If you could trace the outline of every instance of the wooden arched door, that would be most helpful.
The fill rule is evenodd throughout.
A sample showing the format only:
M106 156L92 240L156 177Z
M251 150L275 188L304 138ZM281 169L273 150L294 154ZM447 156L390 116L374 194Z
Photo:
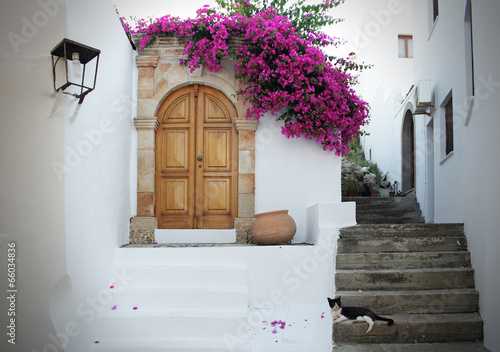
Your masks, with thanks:
M217 90L203 86L193 85L178 90L167 97L158 112L159 127L156 134L156 188L155 211L159 228L206 229L229 229L234 227L234 219L237 215L238 139L232 118L237 116L234 106L226 96Z

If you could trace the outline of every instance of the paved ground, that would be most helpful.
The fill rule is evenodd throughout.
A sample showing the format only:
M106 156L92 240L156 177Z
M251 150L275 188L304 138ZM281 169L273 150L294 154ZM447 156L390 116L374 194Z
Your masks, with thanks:
M466 342L462 343L442 343L428 344L424 343L414 344L338 344L332 348L332 352L490 352L481 343Z

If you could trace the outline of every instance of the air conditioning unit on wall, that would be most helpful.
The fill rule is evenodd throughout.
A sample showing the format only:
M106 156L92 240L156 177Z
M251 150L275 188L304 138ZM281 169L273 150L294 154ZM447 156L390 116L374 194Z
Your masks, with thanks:
M423 114L430 115L431 108L436 108L432 105L432 101L431 80L420 80L417 87L416 92L416 107L415 111L413 115Z

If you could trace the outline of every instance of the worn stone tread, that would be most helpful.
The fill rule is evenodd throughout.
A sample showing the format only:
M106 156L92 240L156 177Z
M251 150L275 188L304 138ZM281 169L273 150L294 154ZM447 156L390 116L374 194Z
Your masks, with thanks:
M366 334L368 324L364 323L353 324L352 321L346 321L333 325L333 335L332 337L334 342L365 343L409 343L413 342L418 343L432 343L453 342L476 341L482 340L482 333L483 323L479 313L464 313L462 314L409 314L387 315L383 317L394 319L394 325L388 327L386 322L382 321L375 321L373 329L369 334Z
M457 268L468 267L470 264L470 253L466 249L461 251L412 252L367 253L338 253L336 259L336 268L340 270L355 270L371 268L372 269L389 269L396 267L403 269L434 268Z
M470 313L477 312L479 303L479 296L478 291L472 288L458 289L457 288L446 290L412 290L390 291L337 291L335 296L342 296L343 306L355 306L368 308L379 314L396 314L403 313L424 314L447 313Z
M393 344L348 344L342 343L332 346L332 352L491 352L486 348L485 348L481 342L459 342L457 343L429 343Z

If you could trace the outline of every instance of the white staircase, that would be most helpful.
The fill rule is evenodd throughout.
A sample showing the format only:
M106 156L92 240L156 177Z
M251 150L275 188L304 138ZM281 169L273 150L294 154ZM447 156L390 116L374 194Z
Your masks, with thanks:
M238 337L237 327L242 320L246 322L248 314L248 276L246 264L240 263L223 262L218 258L196 258L193 251L184 251L180 248L168 250L157 248L119 248L114 271L120 274L121 280L112 281L110 285L111 301L106 309L99 314L96 323L95 341L92 345L92 351L144 352L142 351L161 352L215 352L230 351L226 340L232 336ZM250 351L250 344L246 342L242 345L230 349L236 352Z

